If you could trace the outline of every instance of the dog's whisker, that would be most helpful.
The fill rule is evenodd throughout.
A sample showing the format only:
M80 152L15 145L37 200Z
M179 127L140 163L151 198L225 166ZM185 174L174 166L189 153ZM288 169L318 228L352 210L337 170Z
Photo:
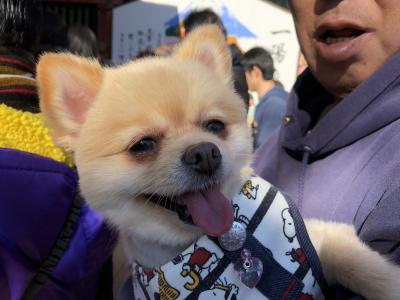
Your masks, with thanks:
M154 193L151 193L149 197L146 197L145 201L143 201L142 208L146 207L151 201L151 200L155 195L156 197L156 193L152 192ZM135 197L136 199L140 194ZM146 189L143 190L146 191Z

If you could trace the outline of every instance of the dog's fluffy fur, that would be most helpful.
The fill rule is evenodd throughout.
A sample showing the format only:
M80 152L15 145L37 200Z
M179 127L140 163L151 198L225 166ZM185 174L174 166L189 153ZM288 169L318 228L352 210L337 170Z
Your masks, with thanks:
M133 259L148 267L165 263L179 253L203 233L197 228L184 223L172 212L148 202L143 195L179 196L187 192L199 191L211 185L218 186L226 197L231 197L249 174L251 154L251 138L246 123L246 115L242 102L233 91L230 75L231 67L229 52L223 36L216 27L208 25L195 30L177 47L171 57L142 59L117 68L102 68L97 61L81 58L68 54L47 54L41 57L37 71L42 111L57 144L73 153L80 177L80 187L83 195L90 205L98 209L120 230L129 262ZM360 242L351 226L310 220L306 222L311 238L321 260L324 272L330 283L338 282L370 299L397 299L400 294L400 273L398 268ZM218 147L223 161L212 179L198 178L187 170L180 158L189 146L203 142L212 143ZM129 150L142 140L149 137L155 141L153 150L141 153ZM217 134L207 130L206 124L211 120L217 120L225 124L225 129Z

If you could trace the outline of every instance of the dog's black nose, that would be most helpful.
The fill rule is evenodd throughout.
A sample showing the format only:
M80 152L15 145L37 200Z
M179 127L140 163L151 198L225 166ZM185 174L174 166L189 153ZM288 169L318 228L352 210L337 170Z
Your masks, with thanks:
M186 150L183 156L183 162L199 173L210 176L217 170L221 163L221 154L218 148L215 144L207 142L209 143L202 143L190 146Z

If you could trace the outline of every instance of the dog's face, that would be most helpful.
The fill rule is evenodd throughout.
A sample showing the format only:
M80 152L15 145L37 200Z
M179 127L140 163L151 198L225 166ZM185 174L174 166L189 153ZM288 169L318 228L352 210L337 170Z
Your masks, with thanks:
M230 79L230 56L223 37L215 26L205 26L187 37L170 58L147 58L113 69L105 69L95 62L65 54L49 54L42 57L38 66L38 79L42 110L56 142L73 153L80 177L80 187L83 195L90 205L100 210L114 225L134 231L139 235L165 243L186 244L202 232L217 235L229 229L232 213L228 202L218 199L216 189L228 196L239 190L241 169L249 164L251 149L250 135L245 120L245 110L241 99L234 93ZM184 222L173 212L161 206L176 205L186 207L199 228Z

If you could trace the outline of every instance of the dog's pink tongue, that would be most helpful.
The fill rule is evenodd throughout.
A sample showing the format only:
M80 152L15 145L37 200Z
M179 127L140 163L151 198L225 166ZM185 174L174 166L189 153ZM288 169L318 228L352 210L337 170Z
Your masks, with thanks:
M184 196L183 200L187 207L189 212L190 213L195 224L203 230L205 234L212 236L219 236L227 232L231 228L233 221L233 209L230 201L226 198L218 190L216 190L201 192L191 193Z

